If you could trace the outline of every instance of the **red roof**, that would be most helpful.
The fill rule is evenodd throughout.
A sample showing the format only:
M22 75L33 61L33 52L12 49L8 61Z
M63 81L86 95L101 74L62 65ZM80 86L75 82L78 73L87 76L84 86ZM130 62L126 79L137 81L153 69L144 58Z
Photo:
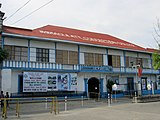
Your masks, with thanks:
M149 52L155 53L153 52L158 52L159 54L160 50L151 48L147 48L145 49Z
M146 51L146 49L136 45L120 39L106 34L97 33L74 29L63 27L61 27L48 25L47 26L41 27L33 30L27 29L19 28L4 26L4 33L16 34L21 35L33 37L49 38L53 39L57 39L60 41L66 40L74 42L88 43L89 44L102 45L104 46L117 48L128 49L133 50Z

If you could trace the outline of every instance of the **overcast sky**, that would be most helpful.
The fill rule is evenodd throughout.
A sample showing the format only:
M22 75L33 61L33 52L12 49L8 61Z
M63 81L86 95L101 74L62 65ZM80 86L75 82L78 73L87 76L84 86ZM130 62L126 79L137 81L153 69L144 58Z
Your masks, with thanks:
M0 0L2 4L1 11L5 13L5 17L8 17L4 22L5 25L34 29L46 25L53 25L67 27L96 32L108 34L133 43L141 46L146 48L149 47L156 48L157 44L153 38L154 31L153 27L156 23L156 19L160 17L160 0L55 0L46 6L37 11L25 18L16 23L15 22L32 12L51 0L32 0L24 7L14 15L10 19L9 17L17 10L25 4L28 0Z

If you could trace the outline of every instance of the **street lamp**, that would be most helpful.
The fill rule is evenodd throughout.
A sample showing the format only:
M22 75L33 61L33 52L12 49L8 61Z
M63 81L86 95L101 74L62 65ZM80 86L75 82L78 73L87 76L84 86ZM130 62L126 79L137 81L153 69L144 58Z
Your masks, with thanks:
M135 69L136 71L136 77L135 86L136 90L138 93L138 95L141 95L141 85L139 81L138 80L138 68L140 68L140 64L136 65L133 65L132 63L132 69ZM138 82L138 86L136 85L136 82ZM136 91L135 94L136 96ZM138 89L136 88L138 87Z

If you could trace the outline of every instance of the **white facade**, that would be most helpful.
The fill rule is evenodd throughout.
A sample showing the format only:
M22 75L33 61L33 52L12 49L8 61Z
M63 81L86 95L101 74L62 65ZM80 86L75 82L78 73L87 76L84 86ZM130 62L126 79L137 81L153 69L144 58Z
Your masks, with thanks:
M22 61L4 61L4 69L1 70L2 77L1 81L2 89L5 92L15 93L19 93L20 85L19 80L20 82L20 77L23 73L24 72L38 72L59 73L77 73L77 86L76 91L81 91L88 92L88 83L84 81L86 80L84 79L88 80L92 78L97 78L99 81L100 92L105 93L107 92L106 83L107 85L107 80L111 78L118 79L119 86L119 90L123 91L127 91L128 79L129 78L133 78L134 89L136 87L135 83L137 84L142 78L146 78L146 80L149 80L155 83L157 82L157 74L159 74L159 71L156 71L152 69L151 60L151 54L149 53L145 53L134 51L129 51L121 49L114 49L102 47L98 47L86 45L82 45L70 43L65 43L61 42L36 40L28 39L4 37L4 47L5 45L16 46L21 46L28 47L29 51L29 59L28 59L30 63ZM97 72L91 70L86 72L79 72L80 66L76 65L72 66L73 65L60 65L62 64L57 65L56 62L56 49L59 50L77 51L79 55L79 65L85 66L85 53L95 53L102 54L103 56L103 66L108 66L108 55L111 55L120 56L120 68L113 68L112 72L95 71ZM127 68L125 68L126 57L133 57L133 59L138 57L147 59L143 61L143 66L149 66L148 69L143 69L143 73L141 77L137 77L137 69ZM42 63L36 62L36 48L44 48L49 49L49 63ZM96 66L95 68L101 69L102 66ZM70 72L73 68L78 71L74 72L75 71ZM157 83L157 88L160 88L158 84Z

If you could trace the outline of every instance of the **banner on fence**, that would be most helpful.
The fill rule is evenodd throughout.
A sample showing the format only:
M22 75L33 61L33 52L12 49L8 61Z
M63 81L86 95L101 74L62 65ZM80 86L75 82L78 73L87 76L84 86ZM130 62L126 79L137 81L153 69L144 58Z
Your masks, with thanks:
M47 77L46 73L40 72L24 72L23 75L23 92L46 92L47 90Z
M77 74L75 73L53 73L37 72L24 72L23 75L23 92L39 92L56 91L58 90L63 91L67 91L71 90L72 91L76 91L77 89Z

